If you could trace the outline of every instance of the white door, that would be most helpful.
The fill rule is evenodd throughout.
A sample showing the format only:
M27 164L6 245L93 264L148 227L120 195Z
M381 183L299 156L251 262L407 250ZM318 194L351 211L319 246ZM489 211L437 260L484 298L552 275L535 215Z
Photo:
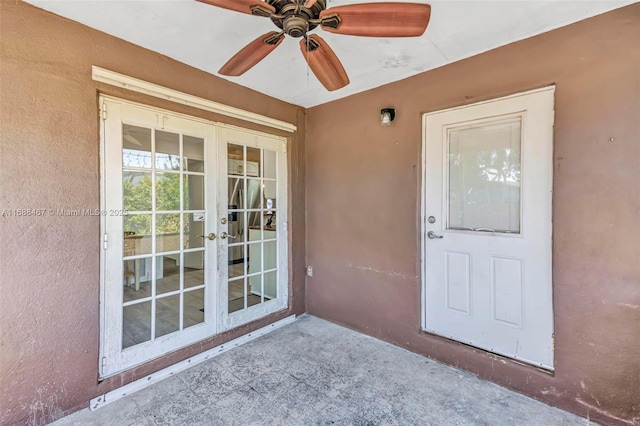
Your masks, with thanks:
M103 201L103 307L101 376L108 376L216 333L216 241L206 237L215 233L215 211L217 186L215 128L210 124L115 100L103 98L101 105L107 116L103 123L103 154L102 163Z
M423 222L423 328L427 331L548 369L553 369L553 324L551 250L552 152L554 86L505 98L425 115Z
M286 139L235 128L222 126L218 129L219 159L218 167L222 175L218 195L218 221L220 225L219 278L220 286L219 310L221 329L228 329L288 307L287 231L286 156Z
M214 123L128 103L117 99L101 98L101 106L106 115L102 122L102 227L101 344L100 377L106 377L270 313L287 307L286 168L284 139L257 133L230 130ZM226 201L243 197L232 209ZM236 195L229 195L227 185L231 186ZM239 292L242 300L230 299ZM230 135L241 135L236 143ZM243 264L229 264L228 259Z

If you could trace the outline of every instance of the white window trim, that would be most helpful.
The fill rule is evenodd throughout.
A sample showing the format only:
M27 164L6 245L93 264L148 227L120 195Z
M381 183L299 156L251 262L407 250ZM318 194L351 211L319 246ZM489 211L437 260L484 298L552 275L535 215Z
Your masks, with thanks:
M226 116L289 132L294 132L298 129L296 125L283 121L202 98L152 83L95 66L92 66L92 79L96 81L166 100L188 106L212 112Z

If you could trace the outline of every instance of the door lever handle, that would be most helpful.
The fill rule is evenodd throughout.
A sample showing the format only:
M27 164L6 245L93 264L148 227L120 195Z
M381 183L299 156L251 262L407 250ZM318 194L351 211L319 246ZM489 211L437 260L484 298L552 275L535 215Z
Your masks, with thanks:
M434 231L430 231L427 233L427 237L430 239L442 239L443 237L442 235L438 235L433 232Z
M220 238L223 239L229 238L230 239L235 239L239 236L236 235L236 236L231 235L226 232L222 232L220 235Z

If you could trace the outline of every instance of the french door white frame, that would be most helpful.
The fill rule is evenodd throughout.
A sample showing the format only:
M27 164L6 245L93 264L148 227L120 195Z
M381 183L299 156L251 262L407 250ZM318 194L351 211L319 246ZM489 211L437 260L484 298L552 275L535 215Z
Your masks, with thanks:
M286 138L238 128L106 96L100 96L99 100L102 117L100 125L100 205L102 213L100 220L101 231L100 270L100 344L99 375L101 379L115 375L148 361L282 309L288 306L287 164L286 157ZM276 217L278 233L278 298L228 315L226 295L227 280L219 281L226 267L220 267L220 261L226 261L226 244L219 238L213 241L205 240L207 258L205 262L205 303L204 322L181 331L161 337L154 342L147 342L122 350L122 307L121 288L107 283L122 282L122 232L113 232L122 229L113 221L122 220L116 215L110 215L108 209L116 205L113 200L122 200L122 184L110 185L109 181L122 181L122 117L132 110L148 116L148 120L125 119L124 123L187 134L205 139L205 154L210 171L205 170L207 182L207 192L205 196L206 234L213 233L218 235L227 230L218 219L221 211L226 216L227 200L219 199L222 175L225 186L227 169L226 152L221 156L221 147L226 147L226 142L218 139L219 134L227 129L235 129L254 136L260 145L278 151L278 213ZM119 141L119 149L107 149L107 142ZM114 120L106 120L107 115Z
M219 286L218 309L220 331L225 331L265 316L276 311L284 309L288 306L288 240L287 236L288 222L287 162L286 157L286 139L225 125L219 125L217 134L219 151L217 169L224 180L228 174L228 168L227 147L229 142L236 144L244 145L248 148L259 148L277 151L277 193L275 198L278 202L276 218L277 240L277 298L254 305L229 314L228 309L228 254L227 244L224 244L218 252L218 263L219 267L218 282L226 284ZM228 202L227 186L225 182L218 185L218 205L219 219L227 216ZM219 228L220 232L228 232L228 223Z

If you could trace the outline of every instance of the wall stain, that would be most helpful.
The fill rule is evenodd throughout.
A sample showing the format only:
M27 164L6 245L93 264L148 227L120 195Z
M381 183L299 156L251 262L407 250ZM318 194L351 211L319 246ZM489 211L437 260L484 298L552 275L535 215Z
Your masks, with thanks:
M353 268L364 271L378 273L376 274L381 274L396 278L407 280L415 280L418 276L411 276L400 273L399 272L391 271L378 270L372 267L353 265L348 263L347 267Z

